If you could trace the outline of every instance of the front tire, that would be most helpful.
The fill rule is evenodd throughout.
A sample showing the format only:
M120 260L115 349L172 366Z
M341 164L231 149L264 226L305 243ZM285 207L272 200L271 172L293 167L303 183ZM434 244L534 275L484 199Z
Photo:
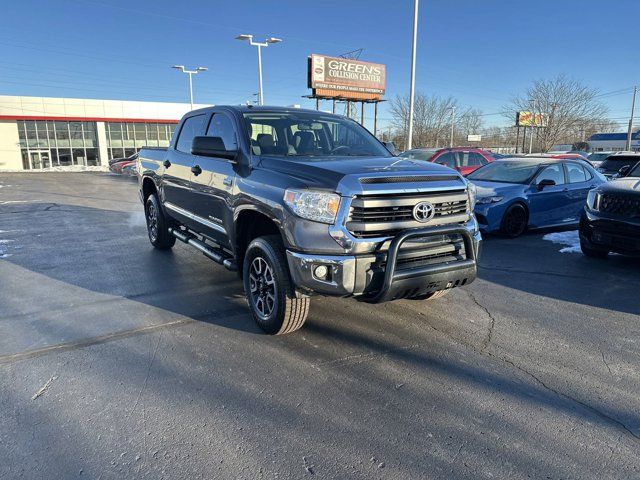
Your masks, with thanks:
M528 215L524 206L517 203L509 207L504 214L501 225L501 233L509 238L516 238L525 232L528 224Z
M148 234L151 244L156 248L162 250L170 249L174 246L176 239L168 230L168 221L161 208L156 194L152 193L147 199L145 203L145 214Z
M302 327L308 315L310 302L309 297L297 297L290 279L284 246L281 239L277 234L255 238L248 246L243 263L243 280L246 299L255 322L266 333L275 335L290 333Z

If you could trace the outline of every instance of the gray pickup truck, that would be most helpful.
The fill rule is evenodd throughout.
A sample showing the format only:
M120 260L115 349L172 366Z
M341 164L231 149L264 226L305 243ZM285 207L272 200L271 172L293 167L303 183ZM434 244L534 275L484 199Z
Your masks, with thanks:
M307 319L311 295L350 297L376 303L403 298L428 299L442 296L452 288L467 285L475 279L481 238L473 213L475 188L456 172L440 165L396 157L362 126L345 117L315 111L274 107L220 106L191 111L183 117L167 149L141 149L138 161L139 196L144 205L149 239L156 249L170 249L178 238L230 270L237 270L243 280L246 298L255 322L268 334L282 334L298 330Z

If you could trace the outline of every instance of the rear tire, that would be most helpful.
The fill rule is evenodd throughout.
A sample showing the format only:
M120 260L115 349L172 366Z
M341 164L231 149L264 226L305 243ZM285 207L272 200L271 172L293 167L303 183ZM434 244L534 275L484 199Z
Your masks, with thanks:
M145 215L149 239L152 245L156 248L162 250L170 249L174 246L176 239L168 230L169 223L160 206L156 193L150 194L145 203Z
M295 290L290 279L284 246L281 238L277 235L269 235L256 238L249 245L245 254L243 265L243 280L246 299L254 319L257 324L265 333L279 335L293 332L302 327L306 320L309 311L310 301L309 297L297 297Z
M516 238L526 231L528 223L528 215L526 209L522 204L516 203L508 208L504 214L503 217L500 230L502 234L509 238Z
M594 248L588 245L581 236L580 240L580 244L581 250L584 255L588 257L595 258L606 258L608 255L608 250L596 248Z

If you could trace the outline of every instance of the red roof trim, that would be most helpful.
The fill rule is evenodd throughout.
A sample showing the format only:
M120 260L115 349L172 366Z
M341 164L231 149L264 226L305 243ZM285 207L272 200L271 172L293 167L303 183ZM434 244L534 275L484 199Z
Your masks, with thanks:
M134 123L157 123L176 124L180 122L178 120L164 119L152 119L130 118L115 118L93 117L83 117L77 116L73 117L55 116L36 116L14 115L0 115L0 120L46 120L69 121L100 122L111 122Z

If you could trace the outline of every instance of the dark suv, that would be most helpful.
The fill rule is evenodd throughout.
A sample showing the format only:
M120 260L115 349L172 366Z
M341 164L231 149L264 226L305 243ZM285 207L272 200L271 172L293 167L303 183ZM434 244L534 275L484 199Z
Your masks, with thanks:
M178 238L230 270L238 270L243 279L246 298L256 323L268 333L289 333L301 327L307 317L311 295L353 296L374 303L409 297L423 299L440 297L452 288L474 281L481 237L473 212L475 189L458 173L440 165L394 157L381 142L353 120L316 111L266 107L228 107L220 106L188 112L177 128L168 149L141 149L138 167L140 194L145 207L149 240L158 249L170 249Z
M623 168L620 174L627 175L608 182L589 192L586 206L582 215L580 226L580 242L583 253L588 256L595 257L606 257L610 251L623 254L640 255L640 161L629 168Z

